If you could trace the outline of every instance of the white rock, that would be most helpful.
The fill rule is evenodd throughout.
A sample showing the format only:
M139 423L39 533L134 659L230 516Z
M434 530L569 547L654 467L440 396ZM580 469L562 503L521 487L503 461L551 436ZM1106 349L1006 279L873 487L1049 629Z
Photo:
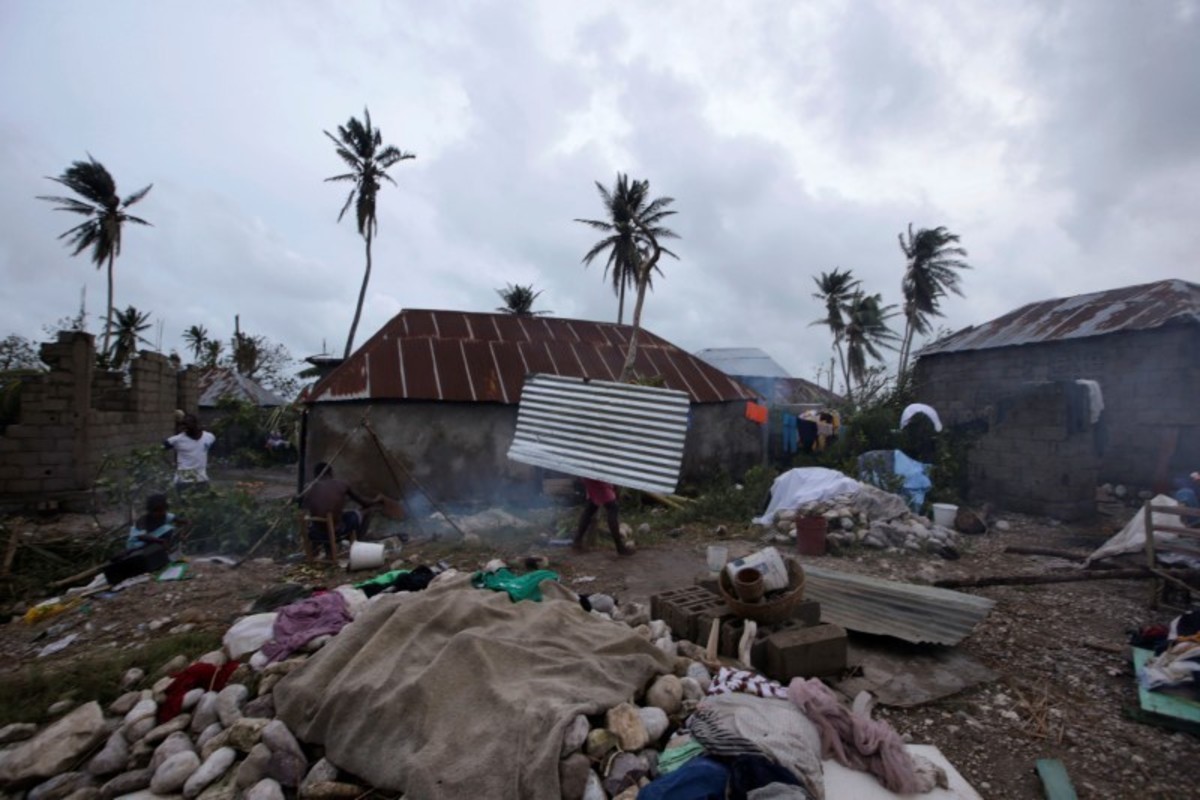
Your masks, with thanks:
M168 736L173 733L186 730L190 723L190 714L180 714L167 722L154 728L142 737L147 745L156 745Z
M233 763L236 757L236 752L233 748L225 747L219 749L206 759L194 773L188 778L183 787L183 795L190 800L196 797L209 785L222 777Z
M698 662L694 662L687 669L686 677L694 680L700 687L703 692L706 692L711 682L711 677L707 667Z
M243 796L243 800L284 800L284 796L282 788L278 782L269 778L265 778L257 783L245 792Z
M304 789L317 783L337 781L339 774L339 769L325 758L322 758L312 766L305 778L301 786L302 794Z
M654 645L663 652L672 657L678 655L678 650L677 643L672 640L669 635L654 641Z
M129 758L129 745L119 729L110 735L103 749L89 760L86 768L89 773L98 776L108 775L123 771L127 766Z
M1005 520L999 520L994 523L994 526L998 531L1005 532L1011 529L1011 526L1009 522Z
M191 727L193 733L201 732L219 719L217 708L217 693L209 691L204 694L197 703L193 712Z
M670 635L670 629L668 624L664 621L659 619L649 621L650 636L653 641Z
M139 668L134 667L126 671L123 676L121 682L122 688L127 690L132 688L142 681L145 676L145 671Z
M228 655L222 650L214 650L202 655L196 662L210 664L218 668L224 666L228 661Z
M669 724L668 714L659 707L650 706L638 708L638 714L646 730L650 743L657 742L665 733Z
M280 752L288 752L303 758L305 757L302 749L294 736L283 721L275 719L267 723L262 730L261 741L273 751Z
M646 692L645 704L663 710L667 715L676 713L680 709L683 697L683 690L679 678L672 674L668 674L658 677Z
M560 756L565 757L581 749L587 738L591 728L585 715L580 714L565 728Z
M225 687L217 694L216 705L217 714L223 726L228 727L241 718L241 708L249 697L249 689L241 684L230 684Z
M123 719L123 725L128 726L140 720L148 717L153 718L157 712L157 704L151 699L142 699L136 703L130 711L126 713Z
M248 788L256 784L264 778L272 755L270 749L264 744L260 743L253 746L245 759L237 766L236 785L240 788Z
M191 776L200 766L200 757L194 752L189 750L177 753L164 761L155 771L151 781L150 788L155 794L164 795L174 794L180 790Z
M603 787L602 781L593 770L589 772L583 795L582 800L608 800L608 796Z
M611 596L604 594L594 594L588 596L588 600L593 610L601 613L608 614L613 613L616 604L614 600Z
M197 736L196 743L196 747L201 748L224 730L219 722L214 722L208 726Z
M156 771L168 759L182 752L195 752L193 745L187 734L180 732L169 735L154 751L149 766Z
M639 716L637 707L629 703L623 703L608 710L606 714L606 728L615 735L622 750L629 751L639 750L646 746L648 739L648 734Z
M705 690L701 688L700 684L695 678L689 677L680 678L680 683L684 701L698 701L703 698Z
M195 707L206 692L201 688L195 688L185 693L182 700L181 709L187 711Z
M7 783L30 782L39 779L48 778L70 771L89 752L104 739L108 732L99 704L93 701L81 706L44 729L32 738L5 750L0 758L0 785Z

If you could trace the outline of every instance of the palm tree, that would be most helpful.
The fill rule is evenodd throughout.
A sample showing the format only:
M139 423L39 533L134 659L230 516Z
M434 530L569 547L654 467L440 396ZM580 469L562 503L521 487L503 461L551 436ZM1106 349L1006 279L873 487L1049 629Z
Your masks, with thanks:
M205 349L205 346L208 341L208 333L205 327L201 325L193 325L184 331L183 337L193 355L193 360L198 362Z
M223 353L224 347L223 343L219 340L215 339L210 339L204 342L202 363L205 368L212 368L217 366Z
M902 286L904 301L905 329L900 349L899 375L907 370L914 334L926 335L931 331L930 316L941 316L940 299L949 292L963 296L957 271L971 268L963 259L968 251L956 245L960 237L941 226L933 229L919 229L914 235L912 223L909 223L907 242L902 232L898 237L900 246L907 260Z
M143 199L152 187L152 183L122 200L117 193L115 182L105 167L88 154L88 161L75 161L59 177L47 178L66 187L80 197L39 196L39 198L59 205L55 209L79 214L90 218L61 234L58 239L69 239L68 245L74 247L73 256L91 247L91 259L98 269L107 262L107 312L102 352L108 353L110 345L110 335L113 329L114 297L114 263L121 250L122 229L126 222L142 225L151 225L147 221L126 212L128 208Z
M880 294L867 295L857 289L847 303L844 335L848 374L861 386L868 372L867 358L883 361L882 349L894 349L894 342L899 338L888 324L888 320L896 316L895 305L884 305ZM852 400L849 383L847 383L847 399Z
M383 146L381 130L372 127L369 110L364 109L364 122L352 116L346 125L338 127L336 137L324 130L325 135L335 144L337 154L352 171L325 179L334 182L348 181L354 184L338 217L339 223L351 204L355 204L358 233L365 239L366 266L353 320L347 340L344 357L349 359L360 318L372 267L371 242L377 230L376 199L382 180L396 183L385 171L398 162L416 158L414 154L404 152L391 145Z
M850 377L842 346L845 337L846 327L845 316L850 299L862 282L854 278L851 271L847 270L843 272L836 268L830 273L823 272L819 278L812 278L820 290L812 296L823 302L826 310L825 318L813 321L810 325L824 325L830 328L848 397L850 387Z
M497 308L498 312L521 316L533 316L550 314L554 312L545 310L533 311L532 307L537 298L542 292L533 290L533 286L507 284L505 289L496 289L497 293L504 302L505 306Z
M631 185L626 174L619 173L611 191L598 182L595 184L607 214L608 220L575 220L609 235L595 244L582 259L586 267L601 253L608 251L605 269L605 279L611 273L614 293L619 296L618 325L623 323L626 287L636 287L640 265L649 257L648 236L640 232L635 220L639 220L654 239L679 238L675 233L660 224L663 219L676 212L665 210L672 198L662 198L646 204L648 183L635 181ZM661 248L661 252L676 258L675 254L666 248Z
M141 334L151 328L149 312L142 313L132 306L128 306L125 310L117 312L111 332L113 336L111 352L107 352L109 368L116 370L121 369L130 359L140 344L152 345L152 343Z

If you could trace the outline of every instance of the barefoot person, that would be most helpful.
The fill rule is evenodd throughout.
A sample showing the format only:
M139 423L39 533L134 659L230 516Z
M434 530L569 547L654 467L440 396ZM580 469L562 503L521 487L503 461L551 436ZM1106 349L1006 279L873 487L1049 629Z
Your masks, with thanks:
M577 552L585 549L584 538L598 509L602 506L605 510L608 527L619 555L626 556L634 554L634 550L625 543L621 536L619 527L617 495L614 485L605 482L587 478L582 479L586 494L586 503L578 523L572 546Z
M323 520L328 515L332 515L337 537L348 537L352 542L365 535L369 526L373 509L383 504L380 497L370 500L363 499L346 481L334 477L332 467L322 461L314 467L315 482L311 484L301 498L300 503L310 516L321 520L310 523L308 534L312 543L328 552L330 546L327 528ZM348 498L358 504L361 509L345 509ZM328 553L330 559L336 554Z

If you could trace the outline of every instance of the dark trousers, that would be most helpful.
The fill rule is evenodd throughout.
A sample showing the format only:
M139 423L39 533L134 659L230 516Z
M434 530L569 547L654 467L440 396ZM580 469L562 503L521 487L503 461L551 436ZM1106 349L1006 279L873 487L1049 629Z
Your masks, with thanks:
M588 500L581 514L574 539L576 545L581 545L586 534L599 507ZM604 505L609 530L614 541L618 546L622 545L620 534L618 516L618 503L614 501Z

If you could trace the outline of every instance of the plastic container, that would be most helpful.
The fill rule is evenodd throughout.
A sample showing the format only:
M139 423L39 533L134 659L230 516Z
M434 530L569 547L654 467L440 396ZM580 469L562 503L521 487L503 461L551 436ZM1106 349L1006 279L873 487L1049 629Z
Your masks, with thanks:
M796 529L796 550L798 554L812 556L821 556L826 554L827 520L821 516L811 516L809 517L797 517L795 521Z
M348 569L353 571L378 568L384 565L384 553L385 549L383 544L370 542L354 542L350 548Z
M728 548L724 546L714 546L707 547L707 566L710 573L719 573L724 567L727 561L728 555Z
M958 510L958 505L939 503L934 503L932 506L934 523L941 526L953 529Z

